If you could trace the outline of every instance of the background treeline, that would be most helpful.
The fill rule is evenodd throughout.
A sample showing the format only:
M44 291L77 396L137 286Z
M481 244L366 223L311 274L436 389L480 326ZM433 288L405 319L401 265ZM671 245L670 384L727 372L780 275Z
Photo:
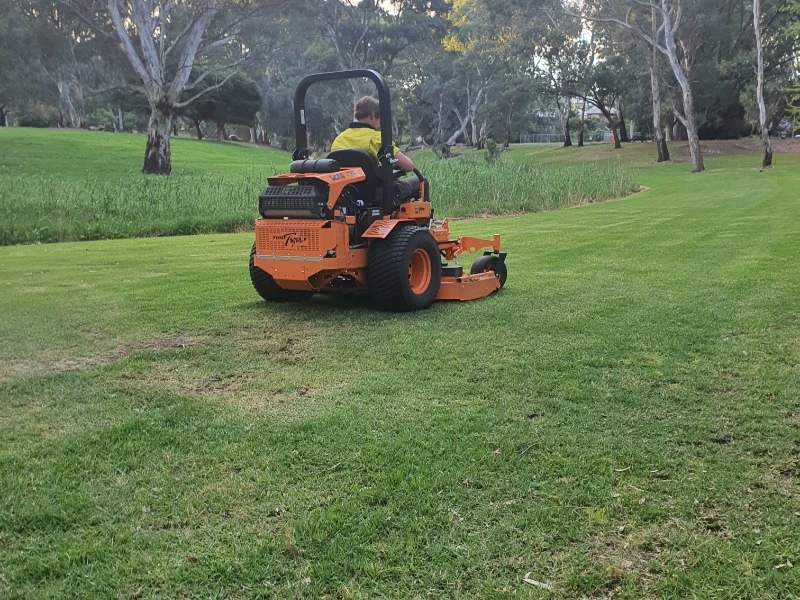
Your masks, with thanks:
M797 59L800 2L794 0L591 0L576 2L563 0L183 0L0 0L0 124L148 132L144 171L169 173L169 136L184 130L200 137L245 139L288 149L293 148L292 93L298 81L309 72L371 67L386 75L393 93L395 136L404 143L483 145L488 138L508 143L530 133L558 133L565 145L582 144L598 113L618 143L630 140L634 130L644 138L683 139L733 138L763 131L793 136L798 107ZM350 121L351 99L372 91L369 82L354 81L313 87L308 101L310 144L322 149ZM699 155L693 158L695 170L703 170Z

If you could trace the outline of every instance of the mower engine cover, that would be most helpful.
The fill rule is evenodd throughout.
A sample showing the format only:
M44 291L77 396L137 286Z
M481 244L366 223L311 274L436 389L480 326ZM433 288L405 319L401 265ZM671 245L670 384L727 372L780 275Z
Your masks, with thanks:
M328 215L327 207L328 191L324 185L301 185L271 186L266 187L259 197L259 212L263 218L281 218L285 217L325 219Z

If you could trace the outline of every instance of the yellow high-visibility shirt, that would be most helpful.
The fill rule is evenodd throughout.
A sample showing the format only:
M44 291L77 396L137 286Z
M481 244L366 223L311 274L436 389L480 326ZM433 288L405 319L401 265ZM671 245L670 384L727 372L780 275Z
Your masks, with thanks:
M381 146L381 133L370 126L369 124L360 122L354 122L350 124L349 128L341 132L334 140L331 147L331 151L349 148L361 149L367 152L377 160L378 152ZM399 150L396 144L392 143L393 151L395 155Z

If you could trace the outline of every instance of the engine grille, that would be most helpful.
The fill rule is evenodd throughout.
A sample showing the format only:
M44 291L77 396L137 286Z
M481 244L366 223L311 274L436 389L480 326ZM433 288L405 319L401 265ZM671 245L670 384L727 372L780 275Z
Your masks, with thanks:
M325 218L327 211L327 195L324 188L311 185L299 185L295 186L269 186L265 188L259 197L259 212L263 217L270 218L290 217L313 218Z
M256 233L257 250L259 254L283 254L297 252L320 252L320 231L318 227L287 226L276 226L258 227Z

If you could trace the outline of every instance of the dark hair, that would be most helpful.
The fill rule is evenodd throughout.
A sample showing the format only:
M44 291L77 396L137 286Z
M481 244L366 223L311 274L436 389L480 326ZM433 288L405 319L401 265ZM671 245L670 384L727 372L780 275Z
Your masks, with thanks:
M380 113L378 100L370 96L364 96L356 102L354 109L354 116L355 120L359 121L370 117L379 118Z

